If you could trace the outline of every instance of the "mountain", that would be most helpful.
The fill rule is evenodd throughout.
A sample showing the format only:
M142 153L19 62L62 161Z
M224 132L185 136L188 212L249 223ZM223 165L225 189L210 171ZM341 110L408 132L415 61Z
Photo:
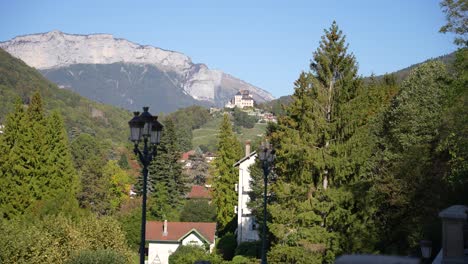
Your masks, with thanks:
M81 133L87 133L95 136L101 142L115 146L124 144L128 142L128 122L132 115L128 110L95 102L65 89L61 89L46 79L37 71L30 67L20 60L15 58L0 48L0 125L4 122L6 114L13 111L16 99L19 98L26 104L34 92L39 91L43 99L46 111L56 110L60 112L64 119L66 128L71 138Z
M63 88L69 89L94 100L134 110L139 108L143 105L149 105L156 112L169 112L192 104L222 106L236 93L240 90L249 90L258 104L275 98L268 92L221 71L209 69L206 65L193 63L189 57L181 53L138 44L106 34L78 35L66 34L59 31L52 31L47 33L19 36L4 42L0 42L0 47L29 65L39 70L45 77Z

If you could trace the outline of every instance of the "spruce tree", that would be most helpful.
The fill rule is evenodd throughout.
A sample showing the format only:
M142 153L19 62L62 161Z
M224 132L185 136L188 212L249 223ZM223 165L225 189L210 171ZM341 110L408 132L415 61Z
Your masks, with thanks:
M157 156L154 158L149 167L149 176L148 178L149 184L150 199L154 200L154 204L158 204L164 197L164 202L168 202L169 208L175 209L182 205L183 198L186 191L186 176L182 173L182 169L181 165L178 161L180 157L180 153L175 130L174 123L170 120L166 120L165 125L164 134L157 148ZM159 196L163 193L167 193L169 197ZM159 210L150 209L150 211L156 212Z
M0 212L2 218L10 219L23 213L31 204L33 200L32 193L28 191L30 179L28 168L24 168L24 163L29 159L24 154L23 149L27 147L26 143L28 137L26 131L28 129L25 111L21 101L17 100L14 112L10 113L6 116L4 133L0 137L0 178L1 176L0 185Z
M369 187L367 182L360 180L364 172L359 169L364 166L354 161L364 162L367 158L364 154L356 150L357 146L365 145L367 130L358 131L367 121L358 93L363 92L361 79L357 75L357 64L353 55L348 53L344 35L334 21L322 38L318 49L314 53L309 72L302 72L295 84L295 90L291 104L286 109L286 115L279 119L278 127L271 134L272 141L276 149L275 171L278 178L271 188L274 199L268 208L271 215L271 223L268 227L274 238L274 245L270 253L270 262L275 263L293 262L298 263L313 263L332 262L341 252L372 251L372 220L369 216L373 208L368 208L367 203L371 198L366 192Z
M48 148L47 162L49 169L48 178L50 179L48 187L55 190L69 195L70 199L74 199L79 187L78 176L73 164L72 157L67 135L61 115L55 110L52 114L47 117L47 132L46 139Z
M229 116L225 114L219 130L217 149L217 156L213 163L213 202L216 207L217 211L216 217L218 225L218 230L224 230L235 217L234 207L237 205L237 194L234 187L238 180L238 174L237 170L233 165L242 157L242 149L240 144L233 132L231 122Z
M65 130L59 114L53 114L48 117L44 114L42 100L39 93L34 93L26 112L21 102L17 103L15 112L8 115L5 125L5 132L0 139L1 155L0 175L2 179L0 183L4 194L0 195L0 210L3 217L10 218L29 212L38 213L57 213L66 210L75 210L76 201L74 197L77 186L76 173L72 163Z
M107 197L110 190L110 184L108 179L103 176L103 168L106 163L104 150L102 145L91 134L82 133L73 140L71 145L73 160L78 171L80 186L77 196L79 203L81 207L89 209L95 213L101 215L108 214L111 210L111 205L109 200L104 198Z

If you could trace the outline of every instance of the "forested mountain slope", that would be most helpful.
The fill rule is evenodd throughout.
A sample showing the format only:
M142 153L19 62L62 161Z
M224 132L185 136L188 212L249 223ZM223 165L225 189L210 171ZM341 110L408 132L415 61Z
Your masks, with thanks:
M91 101L71 91L59 88L54 84L47 80L36 70L28 66L20 60L15 58L0 48L0 123L3 123L7 113L13 111L15 102L19 97L24 103L28 103L30 97L35 91L39 91L43 98L46 111L57 110L61 113L64 119L66 127L70 137L83 132L93 135L100 139L109 139L116 143L126 142L127 136L128 127L127 122L132 115L127 110Z

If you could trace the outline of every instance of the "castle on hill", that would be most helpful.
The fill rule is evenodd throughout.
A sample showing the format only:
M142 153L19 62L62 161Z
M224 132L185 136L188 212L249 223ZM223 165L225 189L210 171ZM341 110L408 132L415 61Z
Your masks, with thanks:
M225 106L227 108L232 108L237 107L243 109L241 108L248 107L253 107L254 105L254 100L252 94L250 94L249 90L240 90L234 97L234 98L229 101Z

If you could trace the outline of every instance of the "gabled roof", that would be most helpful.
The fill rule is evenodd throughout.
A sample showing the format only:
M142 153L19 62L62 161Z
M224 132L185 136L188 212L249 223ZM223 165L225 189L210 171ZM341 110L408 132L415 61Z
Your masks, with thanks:
M235 163L233 166L235 167L238 166L245 161L249 159L255 155L256 155L256 151L251 152L249 155L248 155L243 158Z
M191 191L190 192L187 196L187 198L192 199L209 199L211 198L211 194L209 189L208 188L204 186L195 185L191 187Z
M189 234L194 233L206 242L209 243L214 243L215 239L216 223L190 222L167 222L167 235L163 237L163 228L164 222L152 221L146 221L146 241L165 242L179 242L189 235Z

